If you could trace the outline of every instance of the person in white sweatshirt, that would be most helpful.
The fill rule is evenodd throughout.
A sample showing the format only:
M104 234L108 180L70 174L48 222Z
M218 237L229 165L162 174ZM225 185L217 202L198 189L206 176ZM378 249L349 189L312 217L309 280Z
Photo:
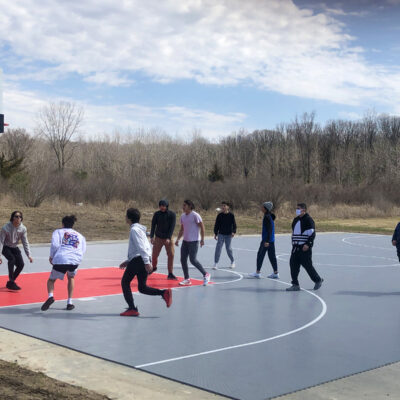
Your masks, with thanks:
M18 243L21 241L26 255L31 263L33 262L27 236L27 230L23 223L23 215L21 211L13 211L10 218L10 221L1 228L0 235L0 265L2 262L1 255L3 254L8 261L9 280L6 285L7 288L11 290L18 290L22 289L15 283L15 281L24 267L24 263L20 249L18 247Z
M53 266L50 276L47 282L48 298L41 308L42 311L46 311L55 301L53 296L54 288L54 284L57 279L63 280L66 273L68 278L68 293L67 310L73 310L75 307L72 302L74 286L74 278L76 274L76 270L81 262L86 249L86 241L84 236L72 228L77 219L74 215L62 217L62 228L54 231L52 235L52 240L51 244L49 261Z
M120 314L122 316L139 316L138 310L134 303L133 297L130 285L135 276L137 276L139 292L145 294L153 296L161 296L166 303L167 307L170 307L172 300L172 293L171 289L166 289L162 290L150 287L146 283L148 275L153 271L153 267L151 263L151 256L152 252L151 247L146 235L146 227L139 223L141 215L139 210L134 208L129 208L126 213L126 221L130 226L130 231L128 253L128 258L119 265L120 269L125 269L121 282L124 298L128 305L128 309Z

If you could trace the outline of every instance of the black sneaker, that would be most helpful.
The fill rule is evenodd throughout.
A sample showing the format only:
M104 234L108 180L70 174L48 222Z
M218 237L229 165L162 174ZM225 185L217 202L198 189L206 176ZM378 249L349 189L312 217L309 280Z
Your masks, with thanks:
M292 286L286 289L286 291L300 291L300 286L298 285L292 285Z
M55 302L54 297L49 297L43 305L42 304L41 310L44 311L48 310L50 306Z
M67 304L66 310L73 310L75 307L73 304Z
M8 281L6 285L6 287L10 290L21 290L21 286L20 288L15 282L9 281Z
M321 287L324 280L324 279L321 278L321 280L315 283L314 290L317 290Z
M169 273L167 277L167 279L172 280L177 280L177 278L173 273Z

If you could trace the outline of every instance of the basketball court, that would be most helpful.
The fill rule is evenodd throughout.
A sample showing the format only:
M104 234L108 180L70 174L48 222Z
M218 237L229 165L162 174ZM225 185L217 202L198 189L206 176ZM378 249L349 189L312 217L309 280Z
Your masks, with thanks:
M54 294L56 301L47 312L40 311L40 306L47 299L46 282L49 274L48 247L32 246L34 264L27 263L18 283L22 288L21 292L11 292L5 288L7 268L5 259L0 267L0 309L1 327L131 367L139 369L232 398L245 399L262 399L275 397L400 360L399 336L400 322L398 306L400 266L389 236L334 233L317 235L313 251L315 266L325 281L320 291L312 291L313 285L303 269L300 274L301 292L285 292L291 280L288 263L291 248L289 235L278 235L276 239L280 280L266 279L271 272L269 261L265 259L261 279L248 278L247 274L254 271L259 237L236 237L233 241L236 269L229 269L229 261L223 249L219 271L212 270L215 241L209 238L198 254L199 261L210 270L212 283L203 288L200 273L194 268L190 269L191 278L196 280L191 287L180 287L176 282L166 280L166 254L162 251L158 270L149 279L149 284L161 288L172 287L174 304L168 310L162 298L142 295L131 285L141 317L120 317L119 313L126 308L119 283L123 273L117 267L127 254L127 242L90 243L76 278L75 311L66 311L66 282L57 281ZM177 250L174 272L182 278Z

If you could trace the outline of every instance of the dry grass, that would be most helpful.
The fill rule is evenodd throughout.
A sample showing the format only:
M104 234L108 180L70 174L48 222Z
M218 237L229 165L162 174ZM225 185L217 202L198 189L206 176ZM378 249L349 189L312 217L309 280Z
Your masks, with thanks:
M22 210L24 214L24 222L28 229L30 243L49 243L52 230L61 226L61 218L65 215L74 213L77 217L76 229L86 236L88 240L122 240L127 239L128 227L125 221L125 212L128 207L138 207L142 213L142 223L150 229L152 216L155 209L146 208L134 203L112 202L108 206L102 207L91 205L78 206L62 201L49 201L36 208L28 208L6 197L0 203L0 224L6 223L12 211L16 209ZM394 207L384 210L368 206L337 205L330 207L324 207L315 205L310 207L309 211L316 223L318 231L337 231L379 233L391 234L398 220L397 216L400 214L400 208ZM245 211L235 211L238 228L238 234L260 234L262 215L257 206ZM290 225L294 215L293 205L285 203L277 210L276 232L290 232ZM205 223L207 237L213 235L213 228L217 211L200 211Z

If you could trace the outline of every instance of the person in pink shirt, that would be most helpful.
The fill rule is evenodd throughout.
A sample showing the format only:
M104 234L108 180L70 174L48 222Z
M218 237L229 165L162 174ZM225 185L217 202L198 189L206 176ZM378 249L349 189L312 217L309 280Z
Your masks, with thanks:
M194 203L190 200L185 200L183 203L183 213L180 219L181 226L175 245L179 247L179 240L183 235L183 239L181 249L181 263L185 279L179 283L180 285L187 286L191 285L191 281L189 276L188 263L188 258L192 264L203 274L203 285L206 286L210 280L210 274L206 272L201 264L197 259L197 254L200 242L200 247L204 246L204 237L205 231L203 222L201 217L198 213L194 211L195 207Z

